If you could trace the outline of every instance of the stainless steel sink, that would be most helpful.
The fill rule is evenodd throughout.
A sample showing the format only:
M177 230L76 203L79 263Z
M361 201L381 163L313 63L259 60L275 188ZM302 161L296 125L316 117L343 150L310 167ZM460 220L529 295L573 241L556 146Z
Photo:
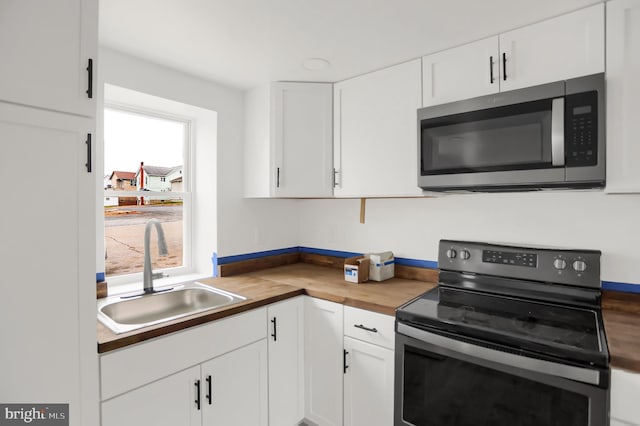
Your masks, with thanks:
M140 295L129 298L118 296L114 296L98 301L98 319L117 334L126 332L193 314L216 309L245 301L244 297L202 284L196 281L175 286L170 290L153 294Z

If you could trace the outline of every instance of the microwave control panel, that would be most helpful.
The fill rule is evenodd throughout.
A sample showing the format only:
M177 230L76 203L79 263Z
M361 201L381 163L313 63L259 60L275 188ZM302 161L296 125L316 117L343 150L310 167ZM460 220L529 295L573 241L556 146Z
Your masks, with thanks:
M565 100L565 139L566 165L569 167L576 167L597 165L598 159L598 126L597 119L598 113L597 96L597 92L591 92L581 93L567 96Z

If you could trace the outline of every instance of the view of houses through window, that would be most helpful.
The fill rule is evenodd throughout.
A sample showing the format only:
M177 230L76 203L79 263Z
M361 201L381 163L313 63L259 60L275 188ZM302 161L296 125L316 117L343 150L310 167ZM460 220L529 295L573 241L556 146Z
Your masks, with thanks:
M157 115L117 108L106 108L104 117L105 173L104 179L105 271L107 276L128 274L142 271L144 260L144 233L147 222L153 218L161 222L168 248L168 256L158 256L156 229L151 229L151 258L154 271L183 266L185 208L191 199L185 184L188 180L188 164L185 160L188 149L188 123Z

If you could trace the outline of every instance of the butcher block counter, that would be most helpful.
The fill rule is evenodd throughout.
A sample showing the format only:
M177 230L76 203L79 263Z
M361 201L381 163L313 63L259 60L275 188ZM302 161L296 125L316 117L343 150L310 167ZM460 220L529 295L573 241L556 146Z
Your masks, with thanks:
M305 295L393 316L396 308L436 286L437 274L431 282L397 278L385 281L356 284L344 282L343 271L334 267L320 266L307 263L295 263L287 265L226 277L204 279L199 282L246 297L246 301L231 306L196 314L122 334L115 334L101 323L97 324L98 340L98 352L103 353L197 325L219 319L300 295ZM624 369L640 373L640 295L604 291L603 296L603 314L612 367Z
M246 301L226 307L185 317L121 334L115 334L99 321L97 326L98 340L98 352L103 353L207 322L219 319L300 295L306 295L393 316L397 307L435 287L437 283L395 278L382 282L370 282L358 284L344 282L342 270L334 268L303 263L289 265L228 277L210 278L197 281L246 297Z

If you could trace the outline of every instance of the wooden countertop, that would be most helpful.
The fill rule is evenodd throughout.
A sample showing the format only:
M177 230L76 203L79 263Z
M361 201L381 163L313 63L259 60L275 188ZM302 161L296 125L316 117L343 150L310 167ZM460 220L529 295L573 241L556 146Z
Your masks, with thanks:
M640 294L635 294L615 292L603 292L602 309L607 340L610 357L610 367L625 369L633 372L640 373Z
M116 335L98 321L98 352L103 353L193 326L222 318L299 295L306 295L393 316L397 307L434 287L436 283L396 278L382 282L370 282L362 284L352 284L344 281L342 270L324 266L320 266L304 263L291 264L230 277L204 279L201 282L247 297L247 301L229 307L190 316L176 320L130 332ZM611 367L624 369L640 373L640 295L634 295L610 292L604 292L602 305L605 328L610 355Z
M103 353L194 326L243 312L289 298L305 294L318 298L394 316L397 307L434 287L435 283L396 278L378 283L351 284L344 281L342 270L302 263L278 267L230 277L210 278L198 281L206 284L247 297L247 301L227 307L190 316L121 334L115 334L100 322L97 322L98 352Z

